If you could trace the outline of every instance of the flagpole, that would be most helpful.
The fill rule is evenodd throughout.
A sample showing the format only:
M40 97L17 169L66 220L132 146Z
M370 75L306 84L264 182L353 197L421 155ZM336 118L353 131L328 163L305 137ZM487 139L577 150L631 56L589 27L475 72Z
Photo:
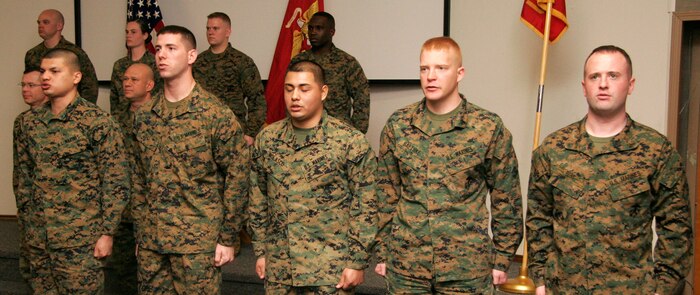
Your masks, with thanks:
M542 55L541 59L540 76L536 112L536 117L533 144L534 151L539 145L544 89L544 82L545 82L549 40L551 20L552 7L555 0L545 0L547 4L545 24L545 29L543 35ZM505 283L497 287L500 291L519 294L535 294L536 288L535 284L528 276L528 244L525 230L523 242L523 256L519 276L509 280Z

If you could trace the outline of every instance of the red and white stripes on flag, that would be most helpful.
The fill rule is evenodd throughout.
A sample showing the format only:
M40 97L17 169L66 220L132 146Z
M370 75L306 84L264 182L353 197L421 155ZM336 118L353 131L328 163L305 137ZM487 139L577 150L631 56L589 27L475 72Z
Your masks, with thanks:
M164 26L163 17L157 0L127 0L127 22L133 20L140 19L144 21L148 24L149 34L155 34ZM155 54L155 49L152 43L146 44L149 51Z

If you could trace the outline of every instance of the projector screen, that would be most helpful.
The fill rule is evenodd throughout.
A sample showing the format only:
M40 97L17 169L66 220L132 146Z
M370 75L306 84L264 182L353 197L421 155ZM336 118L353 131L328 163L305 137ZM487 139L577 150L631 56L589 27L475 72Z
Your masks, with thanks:
M324 0L325 10L336 18L336 32L333 40L335 45L357 58L370 80L414 80L418 78L418 57L421 44L428 38L443 35L444 0ZM251 0L161 0L159 3L165 23L185 26L195 34L199 53L208 48L205 29L208 14L218 11L228 14L232 21L231 45L254 58L263 79L267 79L277 40L287 4L284 0L255 1ZM95 65L100 80L109 80L114 61L126 55L124 44L124 28L126 17L126 0L118 1L81 1L82 19L82 45Z

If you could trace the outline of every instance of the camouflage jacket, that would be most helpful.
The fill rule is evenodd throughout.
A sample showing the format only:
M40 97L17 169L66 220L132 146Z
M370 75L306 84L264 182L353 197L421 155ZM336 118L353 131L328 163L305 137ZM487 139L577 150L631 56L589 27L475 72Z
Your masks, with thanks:
M492 269L506 271L522 239L522 223L521 194L516 157L512 144L512 137L498 116L462 99L459 111L453 118L436 127L440 132L431 135L426 110L425 99L395 112L389 119L382 133L378 173L378 202L380 206L380 226L378 256L387 263L387 269L405 276L439 281L464 280L491 275ZM493 239L489 237L489 212L485 202L490 193Z
M25 223L26 236L22 242L36 247L67 248L94 244L101 235L114 235L121 218L122 211L128 202L130 193L129 176L121 134L117 125L107 113L78 96L61 114L54 116L51 112L50 103L33 111L27 112L16 125L14 142L16 170L19 180L15 187L18 209Z
M198 83L205 89L219 98L235 113L246 135L253 137L259 132L265 122L266 116L266 101L259 71L252 58L235 49L229 44L226 50L220 54L215 54L209 49L199 54L193 68L193 74Z
M197 84L185 103L172 110L167 107L163 91L158 92L152 101L137 111L134 126L141 164L144 170L147 187L146 203L139 207L135 207L136 225L139 232L138 243L145 248L164 253L177 253L181 254L214 252L217 243L227 246L239 247L238 235L242 227L247 200L249 167L250 163L249 151L244 139L242 130L233 112L211 94Z
M118 122L121 128L124 140L125 152L129 164L132 188L130 201L123 213L122 222L134 223L134 219L139 217L133 215L134 207L145 204L144 177L144 173L139 160L139 154L134 131L134 112L129 110L130 105L120 105L121 110L115 111L113 116Z
M324 113L319 126L299 145L289 118L277 122L263 129L257 138L254 146L249 215L249 224L252 232L255 255L266 257L266 279L287 285L302 286L334 285L338 283L344 268L363 269L367 267L369 254L377 229L377 208L375 188L376 159L364 135L345 123Z
M162 87L162 80L157 69L154 55L148 51L137 61L133 61L128 55L114 62L111 78L110 101L110 113L117 118L123 115L118 113L124 110L128 110L130 102L123 96L123 89L122 78L128 67L135 63L142 63L150 66L153 71L155 86L151 92L153 94L157 93Z
M628 115L626 128L613 138L608 147L594 151L592 142L585 129L585 119L550 134L533 154L528 196L527 234L530 250L530 272L537 285L544 285L554 294L592 294L596 292L619 294L667 294L688 274L692 261L692 237L688 203L688 188L680 157L666 138L654 130L634 121ZM652 221L655 217L658 239L652 258Z
M359 130L363 133L367 132L369 123L370 105L370 90L369 83L360 64L354 57L339 49L333 45L330 52L323 56L315 56L311 50L304 51L293 58L290 64L304 60L310 60L319 64L323 69L325 73L325 81L329 88L329 92L327 98L324 103L324 108L331 116L345 121Z
M12 178L13 190L16 201L16 206L18 210L18 225L21 235L23 235L24 229L24 225L29 216L29 210L31 206L29 203L31 199L32 183L32 179L31 175L26 173L31 172L28 168L31 163L27 161L22 161L19 154L20 150L23 146L17 141L23 137L23 129L22 125L25 121L25 117L34 110L29 109L19 114L14 120L13 129L13 173Z
M73 51L78 56L80 64L80 70L82 73L82 78L78 86L79 94L87 100L93 103L96 103L98 96L98 81L94 67L87 54L79 47L68 41L62 36L60 42L53 48L63 48ZM26 52L25 57L25 69L32 67L39 68L44 54L51 49L46 47L43 42L42 42Z

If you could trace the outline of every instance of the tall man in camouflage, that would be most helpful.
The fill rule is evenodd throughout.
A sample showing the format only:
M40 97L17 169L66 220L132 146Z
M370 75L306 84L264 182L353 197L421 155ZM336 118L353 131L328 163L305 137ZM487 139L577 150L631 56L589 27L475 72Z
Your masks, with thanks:
M20 83L23 100L30 108L17 116L14 121L13 134L14 138L22 138L22 123L27 115L35 109L43 106L48 102L48 98L43 92L41 85L40 71L38 67L25 70ZM13 188L16 195L22 192L17 190L20 188L22 183L27 183L31 179L29 175L24 175L20 167L26 163L20 163L17 153L17 144L14 145L13 178ZM28 282L31 276L29 266L27 259L28 251L26 243L20 242L20 253L19 262L20 272L23 278ZM24 208L25 212L18 212L18 224L20 236L25 236L24 226L27 222L28 215L26 211L29 205L17 203L17 208ZM28 201L28 198L17 198L16 201Z
M377 207L375 191L376 159L364 135L346 123L327 114L322 107L329 91L321 67L313 62L304 61L291 65L285 77L284 94L288 117L269 126L256 138L253 155L253 166L249 209L254 251L257 258L256 273L265 280L266 294L354 294L354 287L363 282L364 270L368 265L369 251L375 236Z
M18 173L21 177L15 189L19 213L26 215L19 218L24 221L24 235L20 239L26 244L31 277L29 282L34 294L97 294L102 292L104 277L102 269L103 258L111 254L113 237L120 221L122 211L128 201L129 193L128 165L123 150L122 138L119 128L109 115L78 95L77 86L81 79L79 60L72 50L64 49L53 49L47 52L41 63L42 88L50 100L48 104L35 109L24 116L14 139Z
M231 20L225 13L216 12L209 15L206 28L207 32L207 40L210 45L209 49L199 54L193 68L194 77L202 87L219 98L235 113L245 132L245 139L249 145L253 145L253 139L263 126L266 118L266 103L263 87L258 69L252 58L231 46L229 39L231 32Z
M156 48L157 67L164 82L164 90L156 93L152 102L137 110L134 129L147 184L146 203L135 208L139 271L139 293L146 294L218 294L221 282L221 267L234 259L234 247L239 246L238 234L242 227L247 199L250 156L243 132L233 112L218 99L196 83L192 75L192 66L197 57L195 36L187 29L179 26L165 26L158 34Z
M113 254L108 260L108 281L113 280L118 287L117 291L121 294L138 294L137 283L137 263L135 253L136 248L134 226L134 220L140 217L132 215L134 206L141 206L145 203L143 171L138 163L138 153L133 126L135 112L142 106L151 101L151 93L155 87L154 74L149 64L136 62L127 68L123 75L120 83L123 87L123 97L130 102L126 109L119 111L115 117L121 126L124 137L124 141L130 166L132 189L131 200L123 214L119 229L115 236Z
M692 261L692 234L689 212L687 183L680 156L667 139L656 131L633 120L626 112L626 99L634 89L631 60L623 49L609 45L596 48L585 61L582 85L588 104L588 112L584 118L549 135L533 154L528 197L527 235L530 247L530 272L537 286L537 294L671 294L674 289L683 287L683 279L689 271ZM658 240L652 256L652 222L655 218Z
M130 108L130 100L124 96L122 84L123 75L128 67L135 63L140 63L149 65L155 73L154 81L155 81L153 92L157 92L162 86L161 80L156 70L154 55L146 49L146 44L150 44L151 40L151 36L148 29L148 24L142 20L136 19L127 22L125 32L126 36L125 41L128 52L127 56L119 59L114 63L111 78L110 105L110 113L116 117L123 117L124 113Z
M465 76L459 45L448 37L439 37L425 41L420 56L420 78L425 99L397 111L390 117L382 133L378 175L378 196L380 207L380 226L378 254L380 262L374 270L381 275L385 275L389 294L442 294L446 293L487 294L492 292L492 284L505 283L507 270L522 238L521 198L516 157L512 144L512 136L498 116L467 101L458 91L458 82ZM486 206L486 195L490 193L493 238L489 237L489 210Z
M68 41L62 36L62 32L64 25L64 17L60 11L53 9L49 9L41 12L37 20L39 36L44 40L26 52L25 57L25 69L39 67L43 56L46 52L52 48L62 48L71 50L78 56L80 63L80 70L82 74L82 78L78 86L79 95L92 103L96 103L98 96L98 82L94 67L86 53L79 47Z
M335 33L335 21L333 16L326 12L316 12L308 23L309 38L312 48L299 54L292 59L291 63L306 60L314 61L322 66L326 75L326 82L329 87L328 99L323 106L329 115L347 122L365 134L369 126L370 103L370 94L369 83L359 62L352 56L334 45L332 39Z

